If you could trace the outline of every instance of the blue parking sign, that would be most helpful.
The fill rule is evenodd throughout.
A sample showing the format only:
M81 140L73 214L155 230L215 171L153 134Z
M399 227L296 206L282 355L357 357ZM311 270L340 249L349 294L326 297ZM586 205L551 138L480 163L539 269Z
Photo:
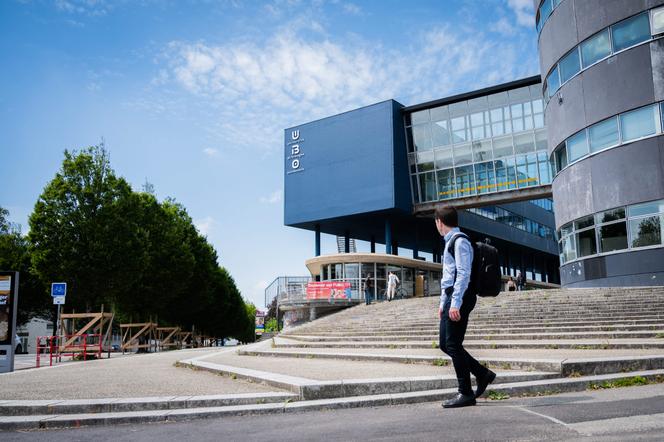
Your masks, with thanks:
M66 296L67 284L63 282L58 282L60 283L52 283L51 288L51 296L54 297L62 297Z

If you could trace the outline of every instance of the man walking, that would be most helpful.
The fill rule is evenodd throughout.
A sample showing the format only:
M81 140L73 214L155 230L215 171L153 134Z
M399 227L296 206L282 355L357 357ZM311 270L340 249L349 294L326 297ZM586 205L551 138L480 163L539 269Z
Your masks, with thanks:
M476 303L476 294L468 290L471 274L473 255L473 248L468 238L458 229L458 213L453 206L438 207L435 212L435 221L438 232L445 239L445 248L443 256L443 276L441 282L441 299L439 308L440 328L440 349L448 355L452 360L458 382L458 394L450 400L443 403L444 408L464 407L476 404L476 399L485 391L487 386L494 381L496 374L482 365L467 352L462 345L467 327L469 316ZM477 389L474 394L471 386L470 372L476 377ZM450 250L453 245L454 250Z
M365 304L370 306L371 302L372 295L373 289L373 278L371 273L369 273L366 278L364 282Z
M400 282L398 277L391 271L390 270L388 277L388 287L387 292L388 302L392 300L395 295L397 284Z

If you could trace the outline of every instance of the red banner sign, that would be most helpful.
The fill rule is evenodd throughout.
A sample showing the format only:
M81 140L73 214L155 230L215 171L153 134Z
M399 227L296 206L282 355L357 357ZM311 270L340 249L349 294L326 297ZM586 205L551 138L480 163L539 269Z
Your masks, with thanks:
M335 282L330 281L326 282L308 282L306 289L306 295L307 299L350 299L351 295L351 286L350 282Z

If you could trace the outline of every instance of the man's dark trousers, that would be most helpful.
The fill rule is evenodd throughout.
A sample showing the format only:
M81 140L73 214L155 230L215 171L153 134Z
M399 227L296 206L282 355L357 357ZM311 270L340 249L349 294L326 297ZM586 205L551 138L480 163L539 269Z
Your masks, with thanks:
M453 289L450 288L443 308L442 317L440 323L440 349L451 357L454 367L459 386L458 391L463 394L469 395L473 394L470 377L471 372L477 378L482 379L488 375L488 369L483 366L464 349L463 342L468 323L469 316L473 309L476 303L476 296L468 294L464 295L460 313L461 317L459 321L452 321L449 317L449 311L451 303L451 293Z

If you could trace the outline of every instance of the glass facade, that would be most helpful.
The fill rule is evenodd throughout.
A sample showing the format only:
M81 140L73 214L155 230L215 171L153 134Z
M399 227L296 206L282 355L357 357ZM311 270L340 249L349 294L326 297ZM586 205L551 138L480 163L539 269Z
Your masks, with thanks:
M521 230L548 240L555 240L553 229L547 226L502 208L494 206L486 206L484 207L467 209L467 211L476 215L493 220L517 229Z
M547 157L546 131L544 127L543 104L539 85L533 85L425 110L407 113L405 117L414 203L421 203L534 186L551 183L551 174Z
M664 199L630 206L617 208L585 217L562 226L558 233L561 265L575 260L617 251L624 251L648 247L663 247L662 232L664 228Z
M548 101L557 91L564 84L583 70L604 59L616 53L651 40L658 32L659 27L664 27L663 20L664 12L659 11L664 8L659 8L654 10L644 12L615 24L593 35L575 47L561 58L551 69L543 86L544 98Z
M565 0L543 0L538 9L536 17L536 28L538 33L541 32L542 28L553 12L556 7Z
M366 277L371 274L374 280L374 299L385 291L387 275L391 270L399 278L401 286L409 296L413 296L415 292L415 279L417 275L422 275L425 282L424 296L440 296L440 280L442 276L441 271L420 270L415 268L381 263L354 263L336 264L325 264L321 266L321 281L336 281L351 282L351 299L364 299L363 284ZM343 269L343 273L335 272L335 269Z
M664 131L664 103L659 103L632 110L599 122L571 136L555 149L550 158L552 169L555 175L569 165L593 153L618 146L651 136L661 135Z

